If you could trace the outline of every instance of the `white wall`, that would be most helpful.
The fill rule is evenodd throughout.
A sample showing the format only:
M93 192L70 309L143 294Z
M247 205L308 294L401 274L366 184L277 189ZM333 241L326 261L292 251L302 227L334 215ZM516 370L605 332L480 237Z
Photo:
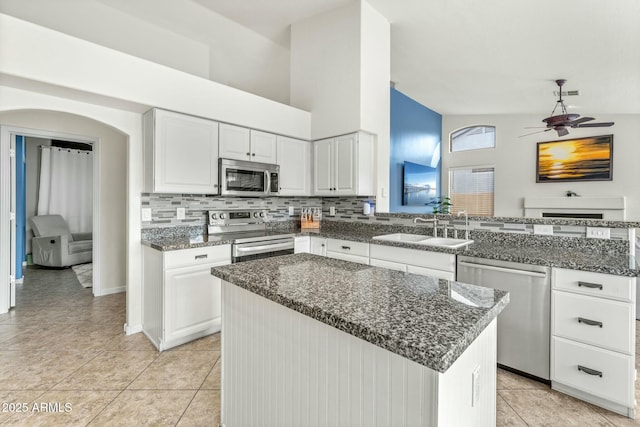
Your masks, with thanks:
M205 78L209 78L209 46L154 25L125 13L96 0L55 0L0 0L0 12L10 15L114 49Z
M495 165L495 216L523 216L523 197L562 197L567 190L572 190L583 196L625 196L627 200L626 220L640 221L640 193L638 189L640 182L640 145L637 140L640 133L640 114L621 114L617 115L597 115L597 121L614 121L615 125L609 128L571 129L568 136L560 138L552 131L520 138L517 136L536 131L524 127L542 125L540 115L479 115L459 116L447 115L443 116L443 188L448 189L448 168L469 165ZM550 183L536 183L536 143L540 142L609 134L614 134L613 153L613 181ZM453 153L449 153L448 143L450 133L460 128L472 125L496 125L496 148Z
M102 294L124 291L126 284L126 182L127 158L127 140L126 136L109 126L80 116L52 111L17 110L19 111L0 112L0 124L25 128L80 135L88 137L96 137L100 139L100 167L102 178L100 190L100 222L101 238L98 242L101 268L100 275L100 290ZM35 142L36 148L44 140L28 138L29 142Z

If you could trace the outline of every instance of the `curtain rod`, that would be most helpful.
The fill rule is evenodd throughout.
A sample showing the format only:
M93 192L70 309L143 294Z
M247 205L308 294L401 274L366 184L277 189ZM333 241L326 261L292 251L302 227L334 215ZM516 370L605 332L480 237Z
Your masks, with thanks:
M67 148L52 146L40 145L39 144L38 149L56 149L60 151L66 150L67 152L76 151L79 153L85 153L89 154L92 153L92 150L86 150Z

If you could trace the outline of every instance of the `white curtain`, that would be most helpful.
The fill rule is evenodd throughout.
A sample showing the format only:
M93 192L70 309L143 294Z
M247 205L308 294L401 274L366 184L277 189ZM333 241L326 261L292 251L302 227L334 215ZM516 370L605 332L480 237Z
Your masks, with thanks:
M59 214L65 219L72 233L92 231L93 155L91 151L42 146L41 153L41 164L38 197L37 215Z

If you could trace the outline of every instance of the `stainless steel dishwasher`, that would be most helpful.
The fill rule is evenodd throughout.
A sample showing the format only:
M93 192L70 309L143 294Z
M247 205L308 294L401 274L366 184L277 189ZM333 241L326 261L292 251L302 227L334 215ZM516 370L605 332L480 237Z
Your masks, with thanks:
M457 281L508 291L510 295L510 302L498 317L497 364L546 380L550 379L550 268L548 267L462 256L458 256L457 265Z

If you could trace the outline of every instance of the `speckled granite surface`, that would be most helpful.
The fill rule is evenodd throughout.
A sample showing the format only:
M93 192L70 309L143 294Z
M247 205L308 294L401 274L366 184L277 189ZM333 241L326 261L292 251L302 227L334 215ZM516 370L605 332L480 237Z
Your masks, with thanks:
M428 277L410 274L307 254L296 254L211 268L213 275L373 344L440 372L445 372L473 341L508 303L508 294L502 291Z
M219 245L233 243L230 239L218 236L201 235L195 236L181 235L167 236L149 237L142 239L141 243L154 249L162 251L169 251Z

